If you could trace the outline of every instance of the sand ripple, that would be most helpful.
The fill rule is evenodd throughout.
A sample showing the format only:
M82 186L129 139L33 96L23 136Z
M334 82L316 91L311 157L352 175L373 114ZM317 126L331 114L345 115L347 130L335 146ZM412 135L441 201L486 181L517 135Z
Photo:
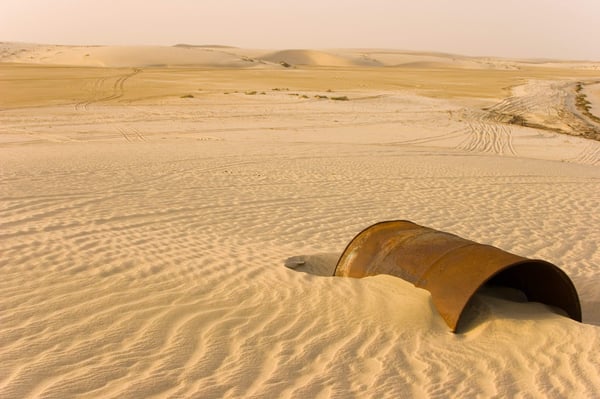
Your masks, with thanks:
M599 257L597 213L590 213L599 199L597 170L542 161L526 167L511 158L413 155L400 147L380 148L378 156L366 155L350 146L281 145L276 154L246 142L250 156L237 156L237 145L214 157L209 142L171 146L154 168L147 161L157 156L157 148L139 143L135 157L119 156L122 147L110 149L112 155L83 146L69 147L50 161L9 169L11 185L4 184L1 198L2 298L0 397L145 397L155 395L167 397L424 397L509 396L518 392L590 397L598 390L600 370L594 349L599 343L598 328L557 316L542 305L510 302L500 297L480 296L472 307L469 327L463 335L451 335L433 308L426 292L393 277L380 276L361 280L326 277L347 241L359 230L373 221L390 218L408 218L529 256L541 257L562 265L580 288L586 321L600 324L590 307L598 304L593 287L581 283L594 275ZM292 255L305 261L294 270L283 266ZM32 184L28 171L45 174Z
M0 109L0 378L0 398L130 397L267 398L596 397L600 387L600 312L599 277L600 253L600 180L598 143L507 123L490 111L514 115L531 105L530 118L557 114L552 98L539 100L550 84L532 82L524 96L516 95L485 111L481 99L465 101L421 97L406 92L357 90L335 94L351 96L350 102L315 98L326 91L268 91L266 95L225 94L186 69L177 80L164 71L126 69L115 71L97 69L80 79L80 98L48 103L48 107ZM515 301L514 293L488 290L477 294L466 313L464 333L452 334L431 304L429 293L390 275L356 279L331 277L337 257L356 233L379 220L407 219L528 257L543 258L560 266L571 276L581 296L584 323L574 322L542 304ZM157 85L166 78L165 87L180 87L174 80L207 84L207 97L180 98L180 94L154 98L153 85L144 98L133 96L128 89L150 82Z

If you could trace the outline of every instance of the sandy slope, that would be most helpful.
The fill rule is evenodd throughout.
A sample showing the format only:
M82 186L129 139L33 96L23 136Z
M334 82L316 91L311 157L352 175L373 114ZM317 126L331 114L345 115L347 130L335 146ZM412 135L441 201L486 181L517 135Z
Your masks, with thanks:
M351 66L383 66L381 62L367 57L340 55L321 51L307 50L284 50L266 54L260 57L263 60L279 63L283 62L289 65L314 66L342 66L346 67Z
M600 119L600 82L595 82L588 85L584 87L584 93L587 99L590 103L590 111L592 114Z
M156 46L73 46L41 45L14 43L0 43L0 62L29 63L49 65L68 65L106 67L179 66L195 66L241 68L261 66L261 63L245 55L246 51L223 47L198 47L181 45L172 47Z
M593 70L572 68L439 70L354 66L283 69L278 65L255 69L140 68L141 62L130 68L91 68L0 64L0 254L0 398L38 397L340 397L596 397L600 389L599 245L600 239L600 143L551 131L570 108L573 83L593 77ZM584 323L573 322L541 304L515 301L513 292L484 290L473 300L460 334L451 334L431 304L428 293L394 277L380 276L358 280L330 277L337 257L351 238L364 227L384 219L408 219L527 256L546 259L562 267L574 281L582 300ZM547 124L536 128L506 122L509 115Z
M182 66L243 68L277 67L283 62L292 67L298 66L343 67L394 67L417 68L440 68L449 67L463 69L512 71L533 66L540 68L565 69L585 69L596 72L600 70L600 66L593 62L557 62L549 60L517 60L489 57L480 58L441 53L431 53L382 49L341 49L319 50L303 49L271 50L249 49L212 45L197 45L179 44L171 47L161 46L68 46L5 42L0 42L0 62L82 66L129 67Z

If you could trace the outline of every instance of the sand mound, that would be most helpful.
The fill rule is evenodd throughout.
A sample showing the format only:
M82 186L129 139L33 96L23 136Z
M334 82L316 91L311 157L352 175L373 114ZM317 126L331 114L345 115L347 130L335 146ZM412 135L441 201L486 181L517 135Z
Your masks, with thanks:
M195 46L175 46L171 47L159 46L65 46L6 44L0 47L0 62L29 63L80 66L127 67L177 66L220 67L229 67L240 68L261 66L260 62L252 58L239 55L226 48Z
M467 57L459 55L429 52L416 52L392 50L373 50L366 49L362 50L340 50L340 53L350 57L360 57L382 66L430 69L450 68L467 69L484 69L513 70L518 68L517 63L514 61L486 57L482 58Z
M393 50L355 49L334 49L326 51L304 50L286 50L269 52L217 45L178 44L174 46L63 46L20 43L0 42L0 62L82 66L126 67L177 66L244 68L279 67L281 63L297 66L326 67L376 67L380 66L431 69L450 68L486 70L513 70L525 66L532 66L550 68L566 68L600 70L600 65L588 62L541 62L537 60L511 60L488 57L479 58L431 52L417 52Z
M233 47L210 45L212 46L182 44L170 47L162 46L64 46L11 43L1 43L0 48L0 62L27 63L82 66L127 67L173 66L242 67L253 67L262 66L266 63L277 64L284 62L290 65L317 66L377 66L381 64L367 57L338 55L321 51L305 50L287 50L264 54L264 51L255 51L239 49Z
M355 57L348 57L320 51L308 50L285 50L268 54L261 57L262 60L278 63L284 62L290 65L317 66L336 66L340 67L357 66L379 66L380 64L374 60Z

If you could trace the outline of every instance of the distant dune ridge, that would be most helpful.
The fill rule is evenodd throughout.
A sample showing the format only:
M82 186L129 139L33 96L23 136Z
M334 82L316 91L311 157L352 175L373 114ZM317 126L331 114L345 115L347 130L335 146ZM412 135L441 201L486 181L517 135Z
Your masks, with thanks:
M455 67L477 69L515 69L520 64L529 64L554 66L559 65L564 66L572 63L547 60L512 60L489 57L481 58L439 53L424 53L394 50L362 49L303 50L297 49L275 51L265 50L250 50L218 45L202 45L180 44L172 46L63 46L0 42L0 62L28 63L87 66L120 67L185 66L226 67L259 67L265 63L276 66L284 62L290 65L314 66L351 67L361 66L368 67L403 66L417 68ZM589 62L577 62L578 67L597 68L597 64Z
M24 46L0 45L0 62L14 62L80 66L123 67L179 66L191 65L213 67L244 67L251 66L250 62L244 60L237 54L232 54L221 48L176 46L172 47L158 46L40 46L30 45Z
M321 51L305 50L285 50L267 54L261 57L261 59L273 62L285 62L291 65L316 66L381 66L382 64L374 60L359 58L361 57L346 56L338 55Z
M600 246L600 149L598 116L600 63L532 61L375 49L259 50L217 46L64 46L0 43L0 310L0 398L143 398L300 398L597 397L600 390ZM582 303L583 323L573 321L547 305L528 301L513 289L484 286L469 303L462 316L460 334L452 334L432 303L430 294L401 279L385 275L357 279L332 276L337 259L355 234L379 220L406 219L529 258L544 259L562 268L573 281Z

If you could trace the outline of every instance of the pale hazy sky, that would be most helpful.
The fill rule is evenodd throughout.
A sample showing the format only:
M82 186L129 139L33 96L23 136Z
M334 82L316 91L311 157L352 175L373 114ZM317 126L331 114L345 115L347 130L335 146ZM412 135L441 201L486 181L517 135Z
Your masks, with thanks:
M361 47L443 51L468 55L494 55L512 57L538 57L600 60L600 0L286 0L0 0L0 41L16 41L55 44L151 44L170 45L178 43L203 44L221 44L252 48L274 49L295 48L340 48Z

